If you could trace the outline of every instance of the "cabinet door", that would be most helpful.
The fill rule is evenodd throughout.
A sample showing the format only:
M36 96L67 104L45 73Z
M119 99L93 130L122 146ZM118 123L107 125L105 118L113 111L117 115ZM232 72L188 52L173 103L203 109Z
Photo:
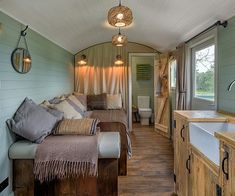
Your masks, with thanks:
M222 176L223 184L223 195L226 196L235 196L235 149L231 147L224 146L224 148L222 148L221 157L221 168L220 166Z
M186 167L186 162L189 156L188 155L188 138L187 121L177 116L175 116L175 120L176 125L175 127L174 150L174 171L176 176L175 191L179 196L184 196L188 195L188 171Z
M217 175L213 170L210 165L206 162L201 154L192 149L190 167L190 192L192 196L216 196L220 193L217 194L217 190L220 191L219 188L218 183L219 185L218 169L217 171Z

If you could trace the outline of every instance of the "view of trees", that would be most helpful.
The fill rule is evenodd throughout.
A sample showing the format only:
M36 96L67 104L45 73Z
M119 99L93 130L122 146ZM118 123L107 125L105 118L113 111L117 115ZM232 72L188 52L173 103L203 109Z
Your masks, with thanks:
M195 96L198 97L212 100L213 98L214 100L214 45L208 47L198 51L195 54L195 75L196 89Z

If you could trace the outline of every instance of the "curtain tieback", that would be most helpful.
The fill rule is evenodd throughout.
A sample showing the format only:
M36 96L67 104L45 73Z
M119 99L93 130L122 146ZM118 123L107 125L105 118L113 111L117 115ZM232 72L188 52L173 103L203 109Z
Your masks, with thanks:
M181 91L178 93L186 93L186 91Z

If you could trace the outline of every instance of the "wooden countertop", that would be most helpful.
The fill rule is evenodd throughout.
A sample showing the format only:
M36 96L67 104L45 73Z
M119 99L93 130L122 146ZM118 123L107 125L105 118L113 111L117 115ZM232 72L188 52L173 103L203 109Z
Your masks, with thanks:
M234 149L235 147L235 132L222 132L224 133L220 132L215 132L215 137L216 137L220 140L228 144L229 145L231 145Z
M175 110L174 113L174 115L179 116L182 118L183 118L189 122L229 122L235 124L235 116L225 112L210 111L194 110ZM215 137L216 137L220 140L230 145L235 148L235 132L215 132Z
M211 111L193 110L175 110L174 113L174 115L178 115L186 119L187 121L192 122L204 122L202 121L211 122L209 121L216 122L224 122L228 121L228 116L224 114L216 112L217 111Z

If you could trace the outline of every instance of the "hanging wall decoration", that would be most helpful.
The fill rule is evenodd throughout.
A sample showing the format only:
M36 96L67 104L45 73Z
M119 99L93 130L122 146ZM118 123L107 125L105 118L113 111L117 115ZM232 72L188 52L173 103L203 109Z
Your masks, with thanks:
M26 26L24 30L21 31L17 44L16 48L13 51L11 55L11 62L14 69L19 73L26 73L30 71L31 67L32 60L29 52L27 43L26 39L26 35L27 35L26 31L28 28L28 26ZM22 36L23 38L25 47L19 47L20 43Z

